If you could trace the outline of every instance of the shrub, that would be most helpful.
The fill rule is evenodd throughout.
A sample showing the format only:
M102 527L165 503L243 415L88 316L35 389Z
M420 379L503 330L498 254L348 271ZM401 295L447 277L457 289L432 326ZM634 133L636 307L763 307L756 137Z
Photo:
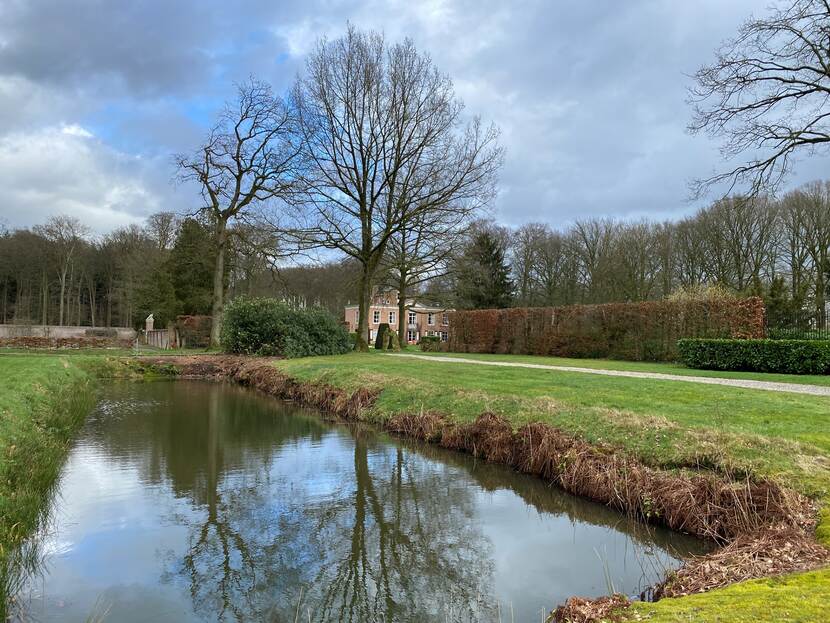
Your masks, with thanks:
M205 315L181 315L176 317L175 327L178 332L179 338L181 342L181 347L200 348L205 348L209 346L210 342L210 335L212 323L212 317Z
M320 308L294 308L275 299L239 297L230 302L225 309L221 334L223 349L228 352L269 356L282 356L290 358L318 355L340 354L350 350L351 340L347 331L328 311Z
M694 368L724 370L741 370L798 374L830 374L830 342L814 340L728 339L680 339L677 345L681 360L688 366Z
M422 351L429 352L438 352L440 349L440 338L437 336L422 336L418 343Z

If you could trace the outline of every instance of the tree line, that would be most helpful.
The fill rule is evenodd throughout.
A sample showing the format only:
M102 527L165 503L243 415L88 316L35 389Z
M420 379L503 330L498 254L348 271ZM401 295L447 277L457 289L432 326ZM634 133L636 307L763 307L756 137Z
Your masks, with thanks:
M530 223L511 230L486 221L474 225L453 261L451 273L431 286L435 297L444 294L453 305L468 308L559 305L649 300L698 291L714 286L727 293L767 297L770 308L784 322L787 317L804 311L823 326L827 320L830 271L830 182L814 182L784 194L781 198L732 196L717 201L690 216L671 222L585 219L559 230L542 223Z

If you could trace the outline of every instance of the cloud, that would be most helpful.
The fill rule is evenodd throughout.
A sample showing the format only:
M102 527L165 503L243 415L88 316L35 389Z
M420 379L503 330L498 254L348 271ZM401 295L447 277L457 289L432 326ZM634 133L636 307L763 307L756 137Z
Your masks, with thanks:
M509 225L536 220L558 225L585 216L674 218L697 207L687 201L687 182L722 167L716 143L684 132L691 113L685 100L690 74L712 58L715 47L752 13L766 12L768 0L702 0L692 3L664 0L576 3L528 0L506 3L495 0L373 0L357 3L347 0L245 0L233 3L203 0L112 2L104 0L5 0L0 12L0 175L8 196L0 217L18 224L28 224L55 210L71 211L110 223L130 222L155 209L187 209L200 200L192 190L171 188L169 154L194 148L225 98L233 97L233 83L253 74L273 82L277 90L287 89L319 37L337 37L348 24L383 31L390 41L410 36L454 82L469 111L499 125L507 154L494 214ZM793 185L824 174L830 159L817 157L800 162ZM55 169L36 165L39 158Z
M77 216L99 233L140 220L147 215L167 208L175 192L165 179L163 163L115 151L94 138L90 132L77 125L67 125L60 127L50 127L34 132L8 134L0 139L0 187L5 189L5 204L12 207L3 211L7 224L12 227L27 226L45 221L49 215L63 213Z

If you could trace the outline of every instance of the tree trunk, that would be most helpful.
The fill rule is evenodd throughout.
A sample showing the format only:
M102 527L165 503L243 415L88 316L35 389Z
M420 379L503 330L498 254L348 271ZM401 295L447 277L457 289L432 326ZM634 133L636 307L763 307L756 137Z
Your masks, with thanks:
M224 305L224 283L225 259L227 240L226 221L220 218L217 222L216 227L215 241L217 249L213 279L212 320L210 342L211 348L218 348L220 345L220 339L223 309Z
M106 327L112 327L112 300L114 292L113 281L112 275L110 276L108 282L107 294L106 323Z
M368 352L369 347L368 344L368 317L371 295L371 276L368 266L364 264L360 279L359 304L359 315L357 331L357 338L355 346L355 350L362 352Z
M406 307L406 296L407 292L406 283L406 275L402 275L399 281L398 314L398 338L399 344L402 349L406 348L408 344L407 333L408 321Z
M60 276L60 287L59 310L59 326L63 326L64 320L64 305L65 301L66 279L66 270L65 267Z
M48 283L46 271L44 270L42 274L42 308L41 312L42 320L41 325L48 325Z

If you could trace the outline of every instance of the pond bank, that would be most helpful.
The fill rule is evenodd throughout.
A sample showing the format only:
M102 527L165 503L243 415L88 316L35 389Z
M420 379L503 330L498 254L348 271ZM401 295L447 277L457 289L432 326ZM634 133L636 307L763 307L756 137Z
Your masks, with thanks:
M32 554L25 546L26 537L38 529L44 519L43 512L72 441L93 404L94 398L91 388L95 380L87 373L61 357L45 357L34 354L3 358L0 376L0 491L0 589L5 594L13 593L18 576L12 571L33 565ZM0 608L0 619L6 620L6 603L3 599Z
M709 555L688 561L680 570L654 589L654 598L674 597L719 588L739 581L823 567L830 559L827 550L815 540L816 507L809 499L772 481L744 476L738 478L716 470L697 469L696 465L679 465L673 470L657 469L605 445L589 443L545 423L532 423L517 428L497 414L483 413L473 422L456 421L446 413L434 410L402 411L381 419L373 416L373 407L384 387L381 382L351 390L326 382L296 378L278 368L274 360L219 356L142 358L142 364L190 377L231 380L277 397L317 408L344 420L372 419L390 432L432 442L538 475L569 492L599 501L639 519L718 541L723 547ZM571 600L554 614L554 620L592 620L628 605L620 600Z

